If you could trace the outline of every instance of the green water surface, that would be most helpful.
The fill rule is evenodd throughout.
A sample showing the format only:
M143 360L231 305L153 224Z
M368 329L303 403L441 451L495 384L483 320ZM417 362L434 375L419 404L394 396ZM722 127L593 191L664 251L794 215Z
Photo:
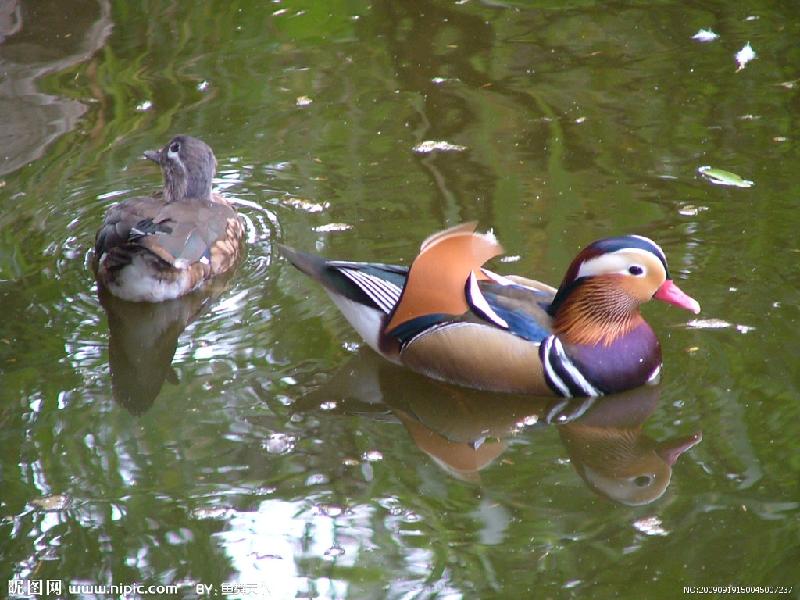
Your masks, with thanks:
M120 597L118 593L68 592L68 584L174 584L180 589L157 597L195 598L198 583L235 598L683 598L685 586L742 586L745 598L800 598L800 93L800 5L794 2L489 1L21 0L0 11L0 596L37 598L29 582L63 582L60 597ZM322 291L278 256L279 242L338 258L408 264L426 235L470 219L495 232L507 253L490 268L558 283L575 252L596 238L630 232L652 237L665 249L675 281L703 305L698 316L655 302L643 311L663 342L664 366L661 385L589 405L556 406L546 400L472 392L436 383L379 361L360 341ZM248 254L235 274L205 294L160 306L133 306L99 297L88 264L94 233L111 203L158 187L161 175L140 156L180 132L200 136L217 152L217 188L236 201L248 224ZM749 42L756 58L737 65L736 54ZM712 42L692 40L700 28L719 34ZM686 450L671 466L664 457L677 447Z

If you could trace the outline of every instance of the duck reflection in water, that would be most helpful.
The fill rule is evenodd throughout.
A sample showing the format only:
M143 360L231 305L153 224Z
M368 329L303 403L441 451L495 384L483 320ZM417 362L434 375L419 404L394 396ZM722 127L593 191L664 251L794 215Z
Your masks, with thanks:
M673 467L679 456L702 440L701 432L657 442L644 433L643 426L659 404L659 386L646 386L621 394L596 398L568 400L505 395L495 400L487 393L435 382L382 361L370 352L364 351L346 365L322 388L311 393L294 405L295 410L316 410L324 402L337 401L335 412L396 420L402 423L416 445L450 475L465 481L478 482L482 471L503 454L514 435L525 429L556 427L574 468L591 490L616 502L628 505L648 504L662 496L670 482Z
M645 505L661 497L670 483L673 467L679 456L703 440L701 432L657 442L643 432L643 425L656 409L660 398L660 388L656 386L646 386L623 394L598 398L586 412L574 420L567 417L564 424L558 426L559 435L569 454L573 467L592 490L615 501L628 505ZM553 421L558 422L564 415L557 415Z
M177 299L159 303L131 302L115 297L101 286L98 295L101 304L107 314L109 329L109 364L111 377L112 395L116 401L134 415L141 415L150 409L166 381L177 385L179 379L172 365L180 334L217 299L226 287L224 278L203 289Z

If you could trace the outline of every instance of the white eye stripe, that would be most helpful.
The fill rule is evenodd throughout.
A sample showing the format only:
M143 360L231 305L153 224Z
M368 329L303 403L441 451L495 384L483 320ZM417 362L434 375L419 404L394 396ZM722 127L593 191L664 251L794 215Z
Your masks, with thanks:
M611 274L615 273L626 274L631 274L628 269L632 266L638 266L642 268L643 272L640 276L646 275L648 270L645 265L646 261L642 263L631 263L630 256L632 254L640 255L644 257L653 257L653 254L649 251L637 248L625 248L620 250L603 254L585 261L581 265L578 272L577 277L588 277L603 274Z

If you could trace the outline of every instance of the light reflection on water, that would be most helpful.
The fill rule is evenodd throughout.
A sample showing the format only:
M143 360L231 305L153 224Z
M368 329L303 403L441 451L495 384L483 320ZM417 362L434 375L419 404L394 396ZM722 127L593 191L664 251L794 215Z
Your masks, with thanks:
M417 2L344 7L284 3L275 14L247 1L228 5L180 3L147 8L76 1L72 19L60 19L64 7L24 2L25 28L1 42L0 63L9 68L0 95L16 112L46 118L47 128L35 128L25 119L5 119L2 134L26 134L0 166L0 379L0 567L17 575L105 583L115 580L266 583L274 597L518 597L522 595L615 597L646 580L649 598L673 598L684 584L744 583L790 584L796 579L799 381L796 374L797 250L792 104L797 21L785 7L752 4L757 22L721 3L699 6L572 3L567 11L555 6ZM664 383L640 395L584 407L465 392L374 363L326 297L285 264L274 248L280 242L336 258L407 263L430 232L467 219L495 229L509 253L496 269L558 281L577 248L598 237L632 230L656 238L667 250L673 272L703 305L702 319L688 322L674 312L645 309L664 345ZM139 156L180 130L210 141L220 159L215 187L236 203L247 224L248 252L232 279L189 300L153 308L121 306L98 297L87 264L95 228L110 203L157 188L159 174ZM708 163L757 181L752 189L712 186L695 172ZM731 53L751 38L760 58L735 75ZM691 43L691 35L712 22L720 37L711 45ZM46 51L56 55L51 63L21 61Z
M227 530L219 535L238 573L237 580L242 583L262 583L272 596L285 598L301 596L313 591L325 597L344 597L348 588L347 581L321 574L317 577L304 575L312 564L311 571L324 570L322 562L335 561L337 567L353 567L363 549L361 541L352 534L370 531L371 512L364 507L351 508L345 517L331 517L308 508L307 503L266 500L261 503L256 511L236 513L228 519Z

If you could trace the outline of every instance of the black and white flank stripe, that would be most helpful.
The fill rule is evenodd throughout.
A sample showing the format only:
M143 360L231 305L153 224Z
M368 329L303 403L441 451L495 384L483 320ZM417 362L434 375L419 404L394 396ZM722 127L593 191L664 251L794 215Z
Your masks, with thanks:
M470 274L465 287L465 292L468 303L471 309L482 318L504 329L509 329L509 324L493 310L480 290L474 272Z
M603 395L603 392L596 387L581 373L579 369L566 354L562 344L556 336L550 335L540 345L540 357L548 385L558 394L564 397L594 397Z

